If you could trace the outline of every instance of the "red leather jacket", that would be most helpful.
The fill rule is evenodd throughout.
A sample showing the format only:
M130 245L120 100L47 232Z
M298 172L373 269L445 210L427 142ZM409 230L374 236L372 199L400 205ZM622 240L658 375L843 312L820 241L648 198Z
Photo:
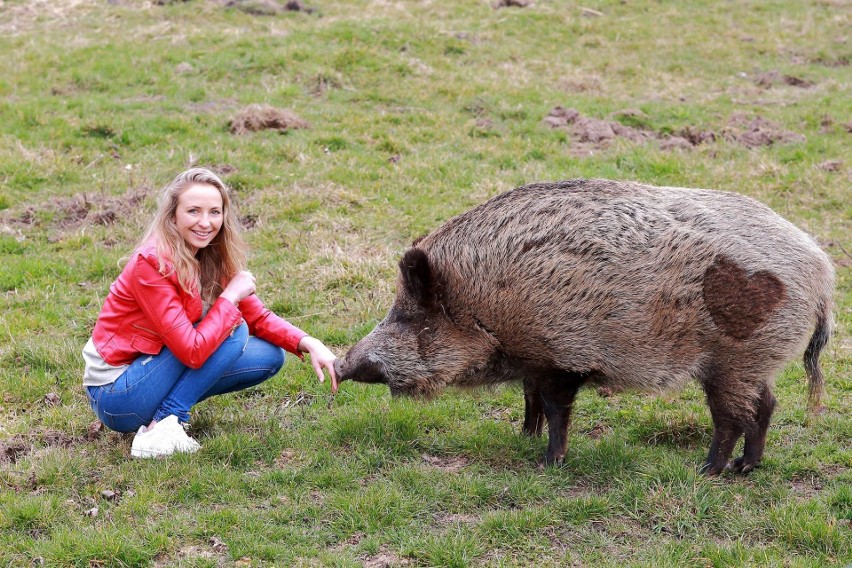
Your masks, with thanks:
M216 300L202 319L202 302L198 293L189 294L184 291L173 271L164 277L159 270L159 262L154 246L145 246L136 251L111 287L94 328L92 338L97 351L106 362L115 366L129 364L142 354L157 355L165 344L184 365L198 369L244 319L248 325L250 333L301 357L297 346L306 333L272 312L254 295L245 298L236 306L228 300L220 297Z

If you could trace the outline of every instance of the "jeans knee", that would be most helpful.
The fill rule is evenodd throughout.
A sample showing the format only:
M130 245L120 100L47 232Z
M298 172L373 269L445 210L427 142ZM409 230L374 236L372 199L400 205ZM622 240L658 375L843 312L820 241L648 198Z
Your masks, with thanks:
M223 343L225 345L237 346L242 350L244 350L249 338L249 333L247 324L243 322L234 329L231 334L227 337Z
M243 321L242 323L235 328L231 335L236 340L242 341L243 343L247 342L249 336L249 332L247 323Z
M273 375L277 373L283 366L285 362L286 355L284 350L276 347L275 349L275 353L272 360L272 365L271 365L274 369Z
M286 353L282 348L262 340L257 340L252 345L250 358L246 361L251 361L250 365L269 370L269 377L273 376L278 373L285 363Z

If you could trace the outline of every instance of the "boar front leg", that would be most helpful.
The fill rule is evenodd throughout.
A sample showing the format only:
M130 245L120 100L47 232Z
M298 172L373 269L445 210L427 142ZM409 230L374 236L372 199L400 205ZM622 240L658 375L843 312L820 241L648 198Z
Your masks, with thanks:
M545 416L542 409L541 394L538 388L538 384L534 379L524 378L523 382L525 405L525 415L522 433L532 437L537 437L541 435L544 426Z
M585 380L585 375L561 372L538 383L538 390L540 394L541 407L548 423L549 443L544 459L544 465L558 464L562 463L566 452L567 444L567 434L573 402L579 388Z

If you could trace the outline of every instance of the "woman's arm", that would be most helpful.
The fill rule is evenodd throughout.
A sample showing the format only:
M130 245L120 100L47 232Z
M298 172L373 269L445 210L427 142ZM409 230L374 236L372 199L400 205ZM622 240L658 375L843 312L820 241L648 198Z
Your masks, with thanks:
M303 353L309 353L311 364L316 372L320 382L324 381L323 369L327 370L332 380L332 392L337 391L337 382L333 364L336 357L320 340L310 336L305 332L265 307L257 296L251 295L240 302L239 308L249 326L250 333L257 336L301 357Z

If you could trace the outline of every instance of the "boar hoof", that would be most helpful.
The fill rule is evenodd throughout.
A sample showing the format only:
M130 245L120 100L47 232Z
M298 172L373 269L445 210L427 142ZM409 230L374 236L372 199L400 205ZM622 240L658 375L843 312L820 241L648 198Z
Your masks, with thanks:
M728 468L728 464L712 464L709 462L705 462L699 470L700 473L705 475L708 477L715 477L719 475Z
M537 425L532 427L528 426L526 422L522 428L522 434L531 437L540 437L542 434L542 429L541 425Z
M742 456L733 461L731 469L737 473L746 474L752 471L759 463L747 461L745 456Z
M543 467L547 467L551 466L558 467L562 466L564 462L564 456L553 457L548 455L545 455L541 464Z

